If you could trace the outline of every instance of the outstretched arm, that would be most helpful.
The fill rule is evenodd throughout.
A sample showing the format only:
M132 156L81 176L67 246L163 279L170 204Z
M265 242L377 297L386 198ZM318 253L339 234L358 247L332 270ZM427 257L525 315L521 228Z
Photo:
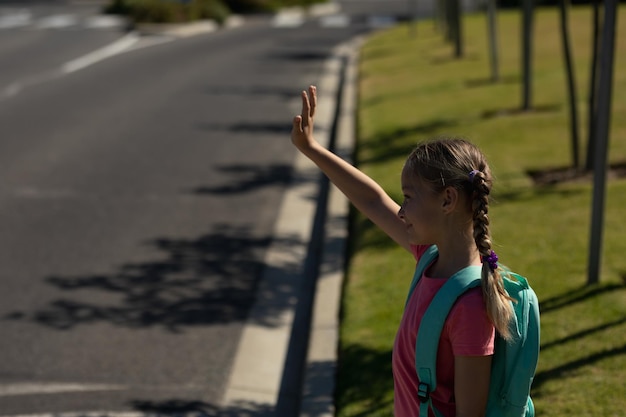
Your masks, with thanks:
M404 224L397 214L400 207L376 182L352 165L322 146L313 137L313 121L317 103L316 86L310 86L308 92L302 91L302 114L294 117L291 138L294 145L306 156L314 162L338 189L342 191L355 207L376 224L395 241L406 249L410 250L407 231Z

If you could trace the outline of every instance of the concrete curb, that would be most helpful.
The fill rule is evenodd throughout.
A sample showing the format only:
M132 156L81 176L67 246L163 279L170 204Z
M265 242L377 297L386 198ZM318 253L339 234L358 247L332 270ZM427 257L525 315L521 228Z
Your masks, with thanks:
M329 416L334 415L334 397L341 289L343 283L344 259L347 235L348 201L333 187L320 186L321 173L310 160L298 152L294 166L294 181L285 194L274 231L274 242L268 250L265 261L266 267L260 280L257 299L244 328L222 404L228 410L236 410L252 416ZM337 137L336 152L350 159L354 138L354 103L357 53L363 38L356 38L337 47L326 63L323 74L318 83L318 112L316 116L316 138L325 147L334 148L333 138ZM267 316L267 311L281 312L272 323L263 322L262 318ZM299 99L294 104L294 116L299 110ZM322 205L328 198L328 205Z
M329 193L322 258L316 288L311 329L300 412L300 417L330 417L336 415L334 402L339 336L341 297L344 278L348 233L349 200L332 184L329 188ZM338 97L338 105L332 150L344 159L351 162L355 143L355 117L358 68L358 54L364 38L358 37L351 42L340 47L337 53L344 61L345 67Z

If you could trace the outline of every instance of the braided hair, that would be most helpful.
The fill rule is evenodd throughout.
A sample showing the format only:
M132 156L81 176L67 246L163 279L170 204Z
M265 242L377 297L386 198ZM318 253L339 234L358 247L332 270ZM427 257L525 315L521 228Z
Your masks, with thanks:
M481 277L481 285L488 315L497 331L503 338L508 339L512 337L509 325L513 315L511 299L504 288L501 274L497 265L497 257L493 251L489 225L489 197L492 185L491 171L485 157L478 147L466 140L458 138L438 138L419 144L408 157L406 165L416 175L431 186L435 193L451 186L467 196L468 205L467 210L472 212L473 230L473 237L483 262Z

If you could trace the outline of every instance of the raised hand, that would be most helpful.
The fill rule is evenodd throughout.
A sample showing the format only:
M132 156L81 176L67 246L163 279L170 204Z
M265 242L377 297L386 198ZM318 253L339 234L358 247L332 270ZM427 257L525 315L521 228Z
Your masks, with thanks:
M293 143L297 148L302 149L308 147L314 142L313 133L313 121L317 103L316 86L309 86L308 91L302 91L301 95L302 101L302 106L301 115L296 116L294 117L291 135L291 139Z

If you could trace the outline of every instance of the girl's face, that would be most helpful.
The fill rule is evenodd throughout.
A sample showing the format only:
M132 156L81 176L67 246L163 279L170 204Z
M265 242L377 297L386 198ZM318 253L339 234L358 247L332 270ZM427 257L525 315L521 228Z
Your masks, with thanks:
M401 180L402 190L404 198L400 209L397 215L402 219L406 225L410 243L417 245L426 245L436 243L437 239L437 231L441 229L440 221L442 217L442 201L441 196L433 191L429 185L414 175L410 170L405 167L402 173Z

